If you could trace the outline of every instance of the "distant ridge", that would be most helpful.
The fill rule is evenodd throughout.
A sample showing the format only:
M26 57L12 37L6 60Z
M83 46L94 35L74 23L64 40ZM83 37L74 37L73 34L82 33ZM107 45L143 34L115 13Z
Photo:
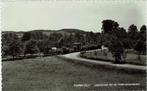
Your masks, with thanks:
M65 29L55 30L49 30L39 29L28 31L1 31L6 33L7 32L14 32L19 33L32 32L42 32L55 33L53 32L62 33L60 32L64 33L62 32L73 33L86 33L87 31L82 30L78 29L66 28Z
M62 31L72 33L85 33L86 31L78 29L62 29L57 31Z
M40 30L42 29L38 30L33 30L29 32L37 32L35 31L40 32L60 32L58 33L62 32L73 33L85 33L86 31L78 29L74 29L66 28L65 29L55 30Z

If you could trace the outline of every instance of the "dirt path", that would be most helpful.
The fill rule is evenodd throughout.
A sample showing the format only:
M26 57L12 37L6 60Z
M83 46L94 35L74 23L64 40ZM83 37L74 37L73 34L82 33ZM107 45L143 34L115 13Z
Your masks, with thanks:
M146 69L146 66L139 65L127 64L115 64L111 62L107 62L99 60L95 60L91 59L83 58L79 56L79 52L74 52L76 53L65 54L67 55L61 55L60 57L66 58L67 59L71 59L75 61L80 61L84 63L85 62L91 64L95 64L102 65L106 66L111 67L122 69L130 70L134 71L132 70L136 71L135 70L139 71L137 70L144 71L145 73Z

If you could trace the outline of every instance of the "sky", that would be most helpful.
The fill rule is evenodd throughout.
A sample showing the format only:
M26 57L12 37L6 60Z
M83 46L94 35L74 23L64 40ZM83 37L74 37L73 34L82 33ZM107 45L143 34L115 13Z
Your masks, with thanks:
M147 24L146 20L147 18L147 13L145 12L147 8L146 5L146 0L94 0L45 0L39 1L35 0L37 1L18 1L10 2L6 1L2 3L1 13L2 31L28 31L38 29L57 30L65 28L74 28L83 30L87 31L100 32L101 30L102 23L101 22L106 19L110 19L114 20L119 23L120 27L124 27L126 30L132 24L133 24L137 25L138 29L142 26L142 25Z

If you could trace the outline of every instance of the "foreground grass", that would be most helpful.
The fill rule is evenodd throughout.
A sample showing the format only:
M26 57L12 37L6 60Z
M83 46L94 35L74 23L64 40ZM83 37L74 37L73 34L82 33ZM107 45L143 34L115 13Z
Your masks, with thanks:
M86 58L93 59L97 60L102 59L102 61L107 61L114 62L114 58L113 58L111 53L109 51L106 56L105 54L104 56L104 53L100 51L95 51L97 50L93 51L89 51L85 53L82 55L81 56ZM130 53L132 52L128 53L127 52L126 63L140 65L142 65L146 66L146 56L144 55L140 55L140 58L142 59L138 59L138 55L134 53Z
M145 73L127 73L116 70L105 69L97 67L98 68L89 67L82 65L69 62L70 60L65 61L54 56L55 57L46 57L40 58L28 59L13 61L6 61L2 62L2 73L3 81L2 79L3 86L2 90L5 91L94 91L105 91L107 90L111 91L138 90L145 90ZM92 84L90 85L98 84L102 84L105 83L138 83L141 85L137 86L131 86L111 87L92 87L94 86L86 87L74 87L73 84Z

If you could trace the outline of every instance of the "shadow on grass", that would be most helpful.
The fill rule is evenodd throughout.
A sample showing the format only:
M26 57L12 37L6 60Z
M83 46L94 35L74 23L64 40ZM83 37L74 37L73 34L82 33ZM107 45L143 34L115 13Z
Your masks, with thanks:
M17 60L29 59L33 58L42 57L55 56L60 55L62 54L47 54L45 55L40 56L38 55L26 56L24 58L24 56L12 58L13 57L9 58L2 58L2 61L17 61L15 60L19 61ZM67 54L69 53L65 53L61 55Z
M11 58L3 58L2 61L13 61L25 59L29 59L39 57L37 56L25 56L27 57L23 57Z
M14 58L12 57L7 58L9 57L2 58L2 61L14 61L18 60L29 59L39 57L45 57L52 56L63 55L71 53L75 53L74 52L71 52L67 53L55 53L51 54L37 55L33 55L19 56Z

